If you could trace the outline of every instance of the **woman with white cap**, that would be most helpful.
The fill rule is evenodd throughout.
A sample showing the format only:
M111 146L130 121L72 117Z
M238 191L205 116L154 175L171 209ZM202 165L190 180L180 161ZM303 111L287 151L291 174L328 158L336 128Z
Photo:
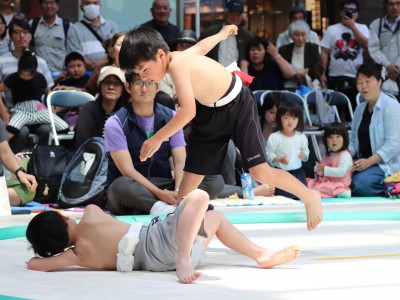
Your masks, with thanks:
M74 144L76 148L91 137L103 137L104 125L108 118L118 110L122 106L127 103L129 97L124 87L125 79L125 74L121 69L113 66L106 66L101 71L98 79L99 93L97 96L95 101L90 102L83 106L80 112L75 129Z

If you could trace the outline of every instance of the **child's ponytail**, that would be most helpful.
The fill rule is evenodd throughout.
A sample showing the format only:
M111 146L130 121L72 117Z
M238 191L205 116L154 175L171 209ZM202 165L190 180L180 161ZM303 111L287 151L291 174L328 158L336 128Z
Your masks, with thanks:
M23 52L18 62L18 72L22 71L26 71L32 73L30 74L34 74L36 72L38 65L36 56L34 52L29 50L27 47Z

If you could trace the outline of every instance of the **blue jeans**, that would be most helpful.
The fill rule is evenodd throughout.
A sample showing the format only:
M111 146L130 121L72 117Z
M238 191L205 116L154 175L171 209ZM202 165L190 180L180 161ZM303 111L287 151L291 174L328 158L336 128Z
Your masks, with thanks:
M385 174L378 165L374 165L360 172L353 173L351 187L352 192L352 196L383 196L383 179L385 178Z
M300 169L286 171L295 177L306 186L307 186L306 177L305 172L301 169L303 168L298 168ZM299 200L296 196L290 193L276 187L274 196L282 196L296 200Z

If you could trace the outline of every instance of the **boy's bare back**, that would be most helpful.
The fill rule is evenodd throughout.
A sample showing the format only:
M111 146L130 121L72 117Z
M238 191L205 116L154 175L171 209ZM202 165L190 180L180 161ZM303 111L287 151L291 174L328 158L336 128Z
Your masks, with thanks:
M194 98L204 105L215 103L217 101L226 93L232 81L232 75L227 69L217 62L205 56L183 52L169 52L170 61L168 71L170 73L175 85L180 100L192 90Z
M77 237L73 251L79 260L81 266L96 268L109 269L116 270L116 261L118 249L118 244L121 239L129 230L130 224L119 221L104 213L101 209L94 205L90 205L86 209L83 217L80 223L76 227L76 237Z

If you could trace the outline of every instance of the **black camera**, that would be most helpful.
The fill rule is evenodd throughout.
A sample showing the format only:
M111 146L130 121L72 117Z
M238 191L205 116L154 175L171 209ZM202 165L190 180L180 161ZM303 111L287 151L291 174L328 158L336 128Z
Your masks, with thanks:
M348 18L352 19L352 14L353 16L352 12L345 12L345 14Z

